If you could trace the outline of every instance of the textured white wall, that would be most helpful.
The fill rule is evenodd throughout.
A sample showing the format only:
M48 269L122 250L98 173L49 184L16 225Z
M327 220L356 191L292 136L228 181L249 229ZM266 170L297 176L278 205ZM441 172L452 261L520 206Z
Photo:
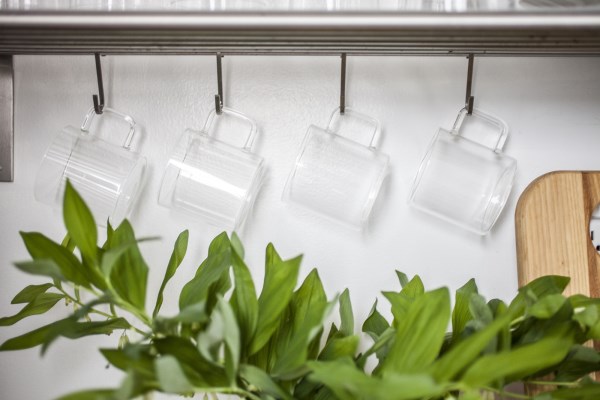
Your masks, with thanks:
M391 156L391 174L369 230L364 236L310 216L292 213L279 199L308 125L324 126L339 97L339 57L225 57L224 62L225 104L254 118L261 132L254 150L265 157L269 174L255 208L254 215L241 235L247 249L247 260L257 281L262 282L264 246L271 240L285 258L304 253L302 277L316 265L330 295L349 287L358 321L363 320L381 290L397 289L394 269L421 275L428 288L447 285L455 289L474 276L484 296L510 299L517 290L513 216L518 196L531 180L548 171L562 169L600 169L598 154L600 146L600 58L476 58L474 89L476 107L503 117L512 129L505 151L519 160L519 169L514 192L494 231L483 239L407 208L406 197L421 158L437 127L450 127L464 99L466 64L465 58L422 57L348 58L347 105L380 119L384 131L380 149ZM103 58L107 104L135 117L144 136L138 147L148 160L149 167L143 196L131 219L139 236L160 235L163 241L142 244L142 250L150 266L149 303L155 298L176 234L188 226L191 230L189 255L168 288L164 312L175 312L178 289L193 275L217 229L173 217L156 203L161 174L170 150L185 127L200 128L214 104L213 96L216 89L215 58L204 56L124 56ZM65 234L60 217L34 201L32 191L36 171L47 146L64 125L79 125L97 90L93 57L15 57L15 183L0 183L0 316L16 313L19 308L8 303L23 286L38 281L15 270L10 263L27 257L17 231L39 230L58 240ZM71 342L60 338L41 359L38 350L0 353L0 399L48 399L81 388L117 385L121 373L107 368L96 347L116 344L117 335ZM27 319L13 327L0 329L1 342L52 320L49 315ZM54 319L68 311L60 304L50 313Z

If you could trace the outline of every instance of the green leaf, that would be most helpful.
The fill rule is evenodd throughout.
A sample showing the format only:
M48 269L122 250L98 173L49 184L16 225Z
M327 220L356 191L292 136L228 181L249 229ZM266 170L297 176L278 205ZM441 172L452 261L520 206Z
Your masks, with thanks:
M271 259L276 261L272 264L267 263L262 291L258 300L259 312L256 333L252 341L250 348L249 355L254 354L264 346L278 326L280 317L286 308L292 296L293 290L296 284L300 265L302 257L300 256L290 260L284 261L277 261L276 253L273 248L271 255ZM269 260L269 246L267 249L267 260Z
M247 382L249 386L254 387L259 391L278 399L291 400L293 399L291 395L284 391L278 384L274 382L268 374L262 370L254 366L246 364L241 364L239 373L241 378Z
M394 343L391 348L389 353L383 364L382 369L384 373L394 372L399 374L423 372L436 358L444 341L445 331L450 315L450 299L446 287L422 294L411 304L407 310L404 318L398 326Z
M64 281L65 279L60 269L56 264L56 263L50 260L32 260L34 261L18 262L14 264L18 269L29 274L35 275L39 275L53 278L60 281Z
M19 232L22 238L28 251L34 260L42 260L44 259L53 261L59 268L65 279L81 286L90 287L90 281L89 276L86 276L83 265L77 259L68 249L54 242L42 234L35 232Z
M231 243L232 249L236 252L240 259L244 260L245 253L244 248L240 239L236 233L237 232L233 232L231 236Z
M216 305L211 316L211 321L206 330L200 333L198 336L197 344L202 356L218 365L219 361L219 350L223 344L224 346L225 361L224 362L225 368L230 384L234 384L239 364L240 356L240 332L231 307L223 298L219 297Z
M475 361L465 373L461 380L466 384L474 387L478 387L490 384L500 379L505 378L509 381L521 379L538 371L554 366L564 359L568 352L573 341L571 337L548 337L531 344L525 345L507 352L488 355L482 357Z
M80 391L63 396L55 400L114 400L114 394L116 389L92 389Z
M116 318L103 321L79 322L76 321L72 318L65 319L63 324L55 326L46 339L42 344L42 354L46 351L49 346L57 337L61 336L70 339L77 339L82 337L102 334L107 335L111 334L114 330L128 329L131 327L127 321L123 318Z
M595 349L580 345L574 345L571 349L567 357L559 366L555 376L555 380L561 382L571 382L583 377L592 372L600 370L600 354Z
M20 350L34 347L42 344L49 340L53 340L57 336L60 329L66 325L68 319L59 320L14 338L9 339L0 346L0 351L16 350Z
M310 349L312 341L319 341L324 321L336 302L328 303L317 269L313 269L306 278L298 290L294 292L284 315L281 319L279 326L274 335L272 340L275 344L275 350L276 358L270 374L284 380L296 378L305 374L305 363L309 356L309 352L315 353L311 356L316 357L318 349Z
M582 328L588 327L592 328L599 322L600 314L597 306L589 306L578 312L573 316L573 320L578 322Z
M322 351L319 356L319 360L327 361L347 357L351 357L353 358L357 350L359 344L360 338L354 335L340 338L335 338L331 340L327 343Z
M562 294L551 294L542 298L531 306L528 310L530 315L539 319L547 319L553 316L560 310L567 300Z
M461 341L452 348L433 364L429 372L434 379L439 382L449 381L456 378L463 370L469 366L479 357L481 353L496 336L501 330L509 326L511 319L511 315L507 313L501 316L486 327Z
M180 311L180 313L174 317L170 318L172 320L177 322L188 323L203 323L208 321L208 316L206 313L206 307L204 302L200 302L189 306Z
M454 342L459 338L461 333L464 329L468 321L470 321L473 317L470 311L469 307L471 295L478 292L476 284L474 279L472 279L456 291L455 298L455 305L452 314L452 341Z
M252 277L248 268L235 248L232 255L232 264L235 283L231 300L231 305L239 325L241 337L242 348L246 349L250 344L254 335L258 321L258 302L254 284Z
M208 303L209 294L217 282L227 273L231 263L231 245L226 233L224 232L219 235L211 242L206 260L200 265L194 278L187 283L182 289L179 300L179 308L183 310L186 306L204 301Z
M153 350L147 345L129 344L121 349L100 349L100 351L108 362L115 367L123 371L134 371L145 377L149 381L155 380L154 363L155 356L150 354Z
M188 379L192 383L197 387L223 387L228 385L228 379L225 371L223 367L208 360L202 356L198 349L191 341L175 336L168 336L164 338L156 339L153 343L159 353L163 355L167 355L175 357L182 367Z
M44 293L50 288L54 285L48 282L47 284L34 285L30 285L26 287L22 290L15 296L11 302L11 304L19 304L28 303L34 300L39 294Z
M406 274L400 271L396 270L396 273L399 281L402 288L404 288L409 282L408 278Z
M322 383L333 392L338 399L345 400L367 399L372 400L386 400L390 399L401 400L436 397L443 393L445 388L435 383L431 377L420 374L390 374L383 378L369 376L354 366L351 361L338 360L330 362L309 362L309 366L313 373L308 376L310 380Z
M351 304L350 299L349 290L345 289L341 295L339 299L340 309L340 316L341 320L340 331L344 336L352 336L354 333L354 318Z
M168 393L185 394L193 392L194 388L190 383L176 358L172 356L164 356L155 360L155 369L159 384L163 392Z
M392 313L394 317L393 325L396 327L404 318L408 308L416 299L424 293L424 286L419 276L415 276L411 281L407 283L399 293L393 292L384 292L382 293L391 304L392 306Z
M600 384L594 383L583 384L581 387L573 387L565 388L542 394L533 398L536 400L597 400L600 396Z
M377 311L377 300L376 300L367 318L363 324L362 329L363 332L368 334L372 338L375 340L386 330L389 328L389 324L385 318Z
M116 293L123 299L138 309L143 312L145 308L146 289L148 276L148 268L143 258L136 242L135 235L132 227L128 221L124 220L114 232L111 239L110 249L114 249L124 246L128 246L128 249L114 261L114 265L110 274L110 281Z
M571 279L567 277L551 275L547 275L536 279L519 289L519 293L513 300L509 306L509 312L517 314L524 312L527 302L527 293L529 292L539 299L552 294L562 294Z
M157 298L153 313L153 317L157 317L163 302L163 294L166 286L169 281L174 275L177 269L183 260L187 251L189 236L189 231L185 229L178 237L175 243L174 248L169 261Z
M0 326L7 326L12 325L25 318L34 315L43 314L49 310L60 300L64 298L64 295L55 293L41 293L16 314L10 317L0 318Z
M81 251L82 255L92 260L96 260L97 250L97 228L94 219L90 210L81 197L67 179L63 205L63 216L66 227L70 237Z
M67 233L63 239L62 243L61 241L61 246L65 248L72 253L75 251L76 245L68 233Z

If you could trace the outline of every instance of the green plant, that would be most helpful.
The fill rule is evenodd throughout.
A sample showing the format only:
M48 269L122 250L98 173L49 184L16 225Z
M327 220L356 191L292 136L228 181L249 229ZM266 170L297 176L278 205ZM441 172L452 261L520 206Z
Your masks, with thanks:
M265 279L259 296L244 260L244 249L236 235L221 234L211 242L207 257L179 294L179 314L167 318L160 314L165 288L181 263L189 243L187 230L178 237L152 312L147 314L146 291L148 268L140 252L131 225L126 220L114 230L108 223L106 243L97 246L97 228L88 208L68 182L63 212L68 235L61 245L38 233L20 233L33 260L14 264L22 271L51 278L48 284L27 286L14 297L12 304L26 304L16 315L0 319L0 326L7 326L33 315L45 313L62 299L76 306L72 315L5 342L0 348L3 352L41 346L42 353L59 337L76 339L84 336L122 332L116 347L99 350L111 365L125 372L125 378L116 389L96 389L63 396L62 400L125 399L156 391L186 395L197 393L227 393L250 399L485 399L497 393L508 398L530 398L526 395L504 392L505 385L517 381L547 385L539 378L553 372L554 389L536 397L540 400L557 399L600 399L600 387L587 376L600 368L600 355L592 348L581 345L592 339L600 339L600 300L579 295L567 297L561 295L570 279L557 276L545 276L522 288L509 305L497 299L485 301L472 279L457 291L453 310L447 288L426 291L418 275L411 279L397 271L402 290L382 293L391 305L391 323L377 310L377 301L361 327L372 343L358 354L360 335L354 331L355 323L348 291L329 301L316 270L312 270L296 290L301 257L283 260L270 243L266 249ZM323 339L325 321L335 305L339 305L340 325L332 324ZM371 372L366 369L368 359L375 365ZM452 332L445 332L451 320Z

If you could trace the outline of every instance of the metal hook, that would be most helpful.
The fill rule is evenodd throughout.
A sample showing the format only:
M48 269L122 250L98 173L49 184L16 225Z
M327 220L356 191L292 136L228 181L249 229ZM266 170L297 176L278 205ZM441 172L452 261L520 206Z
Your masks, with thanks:
M96 114L102 114L105 103L104 102L104 95L102 74L100 57L100 53L95 53L95 61L99 95L93 95L93 103Z
M345 111L345 97L346 75L346 53L342 53L341 58L341 78L340 101L340 114L344 115Z
M224 103L223 96L222 72L222 60L223 56L221 53L217 53L216 57L217 61L217 72L218 90L218 94L215 95L215 108L218 115L222 114L223 104Z
M474 96L471 95L472 89L473 63L474 65L474 56L475 55L471 54L467 57L468 59L467 84L466 89L465 106L467 109L467 115L471 115L473 111L474 101Z

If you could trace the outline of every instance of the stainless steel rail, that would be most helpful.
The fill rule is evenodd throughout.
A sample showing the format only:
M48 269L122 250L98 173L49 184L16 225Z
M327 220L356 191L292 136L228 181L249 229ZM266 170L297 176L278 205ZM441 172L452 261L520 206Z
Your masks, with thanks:
M340 12L322 13L234 12L186 13L169 11L164 13L150 12L24 12L0 10L0 96L3 100L0 106L0 181L12 181L13 148L12 55L29 54L200 54L247 55L448 55L515 56L555 55L566 56L600 56L600 10L585 12L492 12L478 13Z
M353 55L600 55L600 12L541 12L431 13L383 12L364 13L234 12L221 13L141 12L5 12L0 12L0 54L88 54L96 52L108 54L228 54L294 54L327 55L345 53Z

